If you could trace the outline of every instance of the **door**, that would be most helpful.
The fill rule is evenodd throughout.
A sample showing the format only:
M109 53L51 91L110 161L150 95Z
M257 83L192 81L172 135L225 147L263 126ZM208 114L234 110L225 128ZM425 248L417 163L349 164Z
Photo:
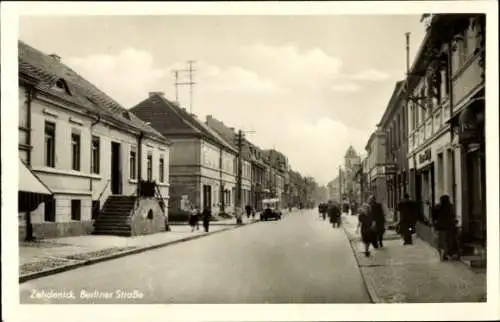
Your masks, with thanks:
M209 185L203 185L203 208L207 208L211 209L212 205L212 195L211 186Z
M111 145L111 193L116 195L122 194L121 169L120 143L112 142Z
M417 170L416 172L415 170L415 200L418 206L419 215L422 215L423 213L422 202L422 179L421 172Z
M468 171L468 183L471 188L469 196L470 200L469 205L469 212L470 216L469 221L469 230L473 239L479 241L486 241L486 223L485 208L486 204L485 183L485 161L479 150L476 151L472 152L467 155L468 159L467 161Z

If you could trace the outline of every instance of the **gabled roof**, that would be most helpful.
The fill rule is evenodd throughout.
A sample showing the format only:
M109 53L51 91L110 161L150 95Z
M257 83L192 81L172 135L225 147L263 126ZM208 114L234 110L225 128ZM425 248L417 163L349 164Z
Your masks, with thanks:
M63 63L58 59L50 56L36 49L21 41L18 41L18 61L19 73L27 75L40 81L36 87L40 90L56 96L64 100L75 104L89 112L95 113L108 120L122 126L126 125L136 130L141 131L154 138L167 142L164 136L156 131L141 120L130 113L118 103L99 89ZM61 91L53 89L57 83L62 84L65 90Z
M181 137L198 136L202 137L208 141L222 147L231 152L237 153L236 149L216 132L200 121L196 117L174 103L165 98L162 93L150 93L150 96L130 109L131 112L141 119L150 122L152 127L169 137Z

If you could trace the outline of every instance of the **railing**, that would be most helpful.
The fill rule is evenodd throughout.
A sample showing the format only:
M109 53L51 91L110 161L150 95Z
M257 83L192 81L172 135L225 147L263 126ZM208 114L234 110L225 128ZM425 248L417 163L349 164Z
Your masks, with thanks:
M166 207L165 203L160 191L159 187L155 182L155 196L159 203L163 211L165 211L165 207Z
M92 214L93 214L98 210L100 210L100 202L101 199L108 186L109 185L111 180L109 179L108 179L106 184L100 193L96 201L99 201L94 205L92 207ZM95 218L97 217L97 213L94 217ZM99 209L97 209L98 207Z

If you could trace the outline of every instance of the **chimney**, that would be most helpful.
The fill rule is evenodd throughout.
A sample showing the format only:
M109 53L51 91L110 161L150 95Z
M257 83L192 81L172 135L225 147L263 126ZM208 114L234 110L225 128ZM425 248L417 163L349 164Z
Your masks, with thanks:
M60 62L61 58L61 57L56 54L50 54L49 57L50 57L56 61Z
M155 95L161 96L163 97L165 93L163 92L155 91L157 92L149 92L149 97L151 97Z
M207 115L206 118L206 123L208 123L213 120L213 119L212 115Z

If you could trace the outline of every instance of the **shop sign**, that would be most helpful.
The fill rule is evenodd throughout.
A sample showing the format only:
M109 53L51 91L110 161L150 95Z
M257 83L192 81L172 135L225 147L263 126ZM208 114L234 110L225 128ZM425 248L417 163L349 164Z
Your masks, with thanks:
M419 155L419 163L424 163L430 161L432 158L431 149L429 148L424 151L424 152Z

